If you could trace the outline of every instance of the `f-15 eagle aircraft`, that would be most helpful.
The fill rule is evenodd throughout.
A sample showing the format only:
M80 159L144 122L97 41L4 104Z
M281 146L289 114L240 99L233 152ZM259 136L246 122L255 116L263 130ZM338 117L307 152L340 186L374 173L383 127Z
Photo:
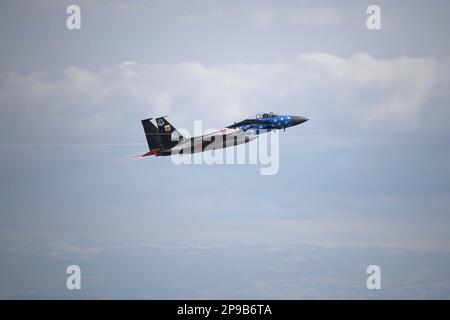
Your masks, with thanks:
M200 136L188 138L183 137L164 117L155 118L157 127L151 122L152 118L141 120L143 126L149 148L149 152L142 155L142 157L151 156L166 156L174 154L181 154L201 152L209 150L224 148L249 142L257 138L260 133L283 129L300 124L308 120L307 118L299 116L279 115L271 112L256 115L254 118L249 118L212 133Z

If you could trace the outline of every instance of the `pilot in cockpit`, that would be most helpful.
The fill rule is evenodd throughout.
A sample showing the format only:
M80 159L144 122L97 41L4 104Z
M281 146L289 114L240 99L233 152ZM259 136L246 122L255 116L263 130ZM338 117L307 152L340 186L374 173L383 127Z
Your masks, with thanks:
M269 118L277 116L278 115L272 112L269 113L264 113L261 115L262 114L257 114L256 117L257 119L262 118Z

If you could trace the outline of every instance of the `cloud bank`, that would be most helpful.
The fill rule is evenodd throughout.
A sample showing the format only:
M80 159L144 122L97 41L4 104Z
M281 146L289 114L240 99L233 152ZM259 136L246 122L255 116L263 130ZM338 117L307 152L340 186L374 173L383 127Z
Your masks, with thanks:
M171 64L143 64L135 62L127 62L97 70L89 70L73 66L67 67L57 72L45 71L26 74L4 73L0 75L0 102L3 114L0 125L3 140L75 140L105 140L118 138L134 139L139 119L150 116L167 115L179 126L189 127L196 118L205 121L205 126L220 127L262 111L268 111L304 115L331 131L348 130L387 133L419 131L448 132L450 125L445 120L448 116L450 62L427 58L404 57L388 60L379 60L364 52L345 58L322 53L300 54L290 61L282 61L269 64L235 64L208 66L195 62Z

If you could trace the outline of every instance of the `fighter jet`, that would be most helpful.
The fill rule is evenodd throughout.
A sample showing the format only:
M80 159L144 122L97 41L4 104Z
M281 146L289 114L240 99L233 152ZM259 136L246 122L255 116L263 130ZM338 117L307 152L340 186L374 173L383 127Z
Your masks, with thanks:
M237 123L235 123L221 130L208 134L196 137L186 138L180 134L181 133L166 120L166 116L156 118L156 127L151 118L141 120L149 147L149 151L140 157L153 156L166 156L174 154L181 154L202 152L206 150L211 150L230 147L249 142L257 138L259 134L273 130L278 130L297 125L309 120L306 118L298 116L279 115L272 112L255 115L256 117L246 119Z

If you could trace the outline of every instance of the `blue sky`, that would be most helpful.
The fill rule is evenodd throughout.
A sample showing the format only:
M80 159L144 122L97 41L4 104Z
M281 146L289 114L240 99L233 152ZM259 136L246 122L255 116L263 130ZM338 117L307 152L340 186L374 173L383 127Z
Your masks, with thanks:
M338 298L450 298L450 233L449 97L450 73L448 5L446 1L419 2L381 1L382 30L368 31L365 25L367 2L363 1L262 1L203 1L77 1L82 11L82 30L70 32L65 25L67 1L3 1L0 12L0 38L3 44L0 59L0 257L0 297L7 298ZM280 171L274 176L260 176L258 165L175 165L167 158L130 161L130 156L147 150L140 119L166 114L176 127L192 129L194 120L202 120L205 127L219 128L262 111L306 116L311 120L280 135ZM74 292L65 289L65 267L76 263L82 268L82 291ZM365 289L366 266L377 263L382 269L382 289L376 292Z

